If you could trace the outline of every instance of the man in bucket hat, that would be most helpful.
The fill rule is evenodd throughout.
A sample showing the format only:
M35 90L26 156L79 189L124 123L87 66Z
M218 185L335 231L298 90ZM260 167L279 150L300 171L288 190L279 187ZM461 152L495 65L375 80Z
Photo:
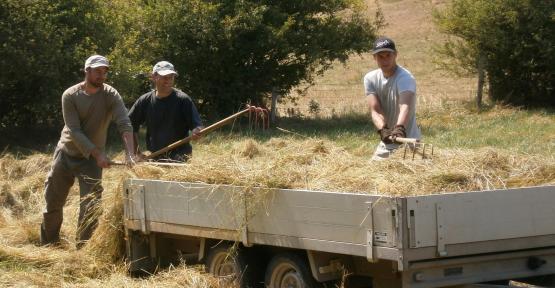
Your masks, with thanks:
M381 160L387 158L395 150L400 146L393 141L397 137L406 137L420 139L421 135L420 131L416 123L416 83L412 74L406 69L396 63L397 51L394 41L386 37L380 37L374 43L372 54L379 68L366 74L363 81L373 124L378 130L381 140L372 158L374 160Z
M113 119L123 139L126 149L126 163L133 164L133 141L132 126L122 99L116 89L104 83L109 69L109 62L104 56L94 55L86 60L84 68L85 72L85 80L69 88L62 94L62 111L65 124L55 151L52 166L45 183L45 195L46 205L41 226L40 240L42 245L57 244L60 240L59 236L63 218L63 207L65 203L70 189L77 177L80 189L80 208L78 222L77 248L81 247L91 236L97 224L98 211L102 190L101 181L102 169L110 167L110 161L104 152L109 124Z
M201 120L198 112L193 102L189 96L182 91L173 87L177 73L173 65L170 62L162 61L155 64L152 71L152 80L156 89L139 97L130 110L129 115L134 129L135 145L135 152L142 157L139 147L138 134L141 125L145 124L146 128L146 146L149 151L155 152L175 142L187 137L192 132L193 139L197 139L201 136L199 133L202 128ZM182 162L187 160L192 154L192 147L190 143L185 144L157 157L156 160L163 161L173 161Z

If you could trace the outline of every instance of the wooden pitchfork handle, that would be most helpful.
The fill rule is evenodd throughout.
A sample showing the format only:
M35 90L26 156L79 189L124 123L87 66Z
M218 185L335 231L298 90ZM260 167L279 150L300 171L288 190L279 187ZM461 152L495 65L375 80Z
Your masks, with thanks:
M169 163L163 162L153 162L145 161L147 162L140 161L142 162L137 162L137 164L143 164L157 166L172 166L174 167L185 166L188 164L184 163L177 163L167 162ZM117 166L127 166L127 164L125 162L115 161L110 160L109 163L110 165Z
M420 142L420 139L413 138L409 138L397 137L393 140L398 143L412 144L410 143L415 144Z
M230 121L252 110L254 106L248 106L247 104L247 108L230 116L211 125L199 131L199 134L204 135L209 133L217 129L226 124ZM145 157L145 159L152 159L158 156L176 148L191 141L194 135L190 135L190 136L175 142L171 144L164 148L152 153Z

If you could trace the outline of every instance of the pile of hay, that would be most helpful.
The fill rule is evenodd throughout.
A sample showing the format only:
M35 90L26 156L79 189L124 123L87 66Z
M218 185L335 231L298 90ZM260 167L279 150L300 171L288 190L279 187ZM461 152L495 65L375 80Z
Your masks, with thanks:
M51 155L37 154L27 157L18 157L8 154L0 155L0 286L17 284L50 287L65 285L81 287L114 286L137 287L151 286L156 287L224 287L217 280L199 271L200 267L182 267L158 274L148 279L134 279L126 276L126 265L123 260L124 243L122 224L122 181L128 178L137 178L182 181L217 184L230 184L252 187L289 188L402 196L462 191L472 191L536 185L555 184L555 161L553 156L521 155L491 148L476 150L436 150L432 160L403 160L401 155L395 154L390 161L370 161L374 147L364 146L348 150L332 142L313 139L276 138L265 142L258 142L254 140L216 141L196 145L193 159L185 166L171 167L140 164L130 169L122 166L105 170L103 180L103 212L99 226L88 245L83 250L75 250L74 239L78 209L78 187L74 184L64 211L64 222L62 229L63 245L58 248L39 247L39 225L42 217L44 180L50 167Z
M508 151L486 148L475 150L436 150L432 159L422 159L417 155L415 160L408 159L403 160L402 151L397 152L388 161L370 161L374 147L361 147L351 152L329 141L311 139L299 140L281 138L260 143L250 139L236 142L230 145L226 143L203 145L202 149L195 150L195 155L188 165L171 168L148 165L137 165L132 172L137 178L196 182L215 184L229 184L252 187L287 188L359 193L394 196L409 196L464 191L476 191L548 184L555 184L555 157L547 157L515 154Z

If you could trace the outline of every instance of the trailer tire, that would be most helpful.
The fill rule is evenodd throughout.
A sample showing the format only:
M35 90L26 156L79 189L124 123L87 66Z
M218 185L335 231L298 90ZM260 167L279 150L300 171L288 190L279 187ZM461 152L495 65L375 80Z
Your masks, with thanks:
M317 282L312 276L308 263L306 259L296 254L288 252L286 253L279 254L273 257L266 270L265 277L265 287L270 288L290 287L303 288L324 287L322 283Z
M230 282L236 282L242 288L247 288L254 287L255 283L255 275L254 267L249 266L247 251L238 247L234 252L231 245L217 245L219 246L209 249L205 264L206 272L210 273L217 277Z
M129 264L129 271L132 276L140 276L147 275L151 274L155 272L157 266L155 262L151 257L150 252L149 239L147 235L144 235L137 231L128 230L126 245L126 260Z

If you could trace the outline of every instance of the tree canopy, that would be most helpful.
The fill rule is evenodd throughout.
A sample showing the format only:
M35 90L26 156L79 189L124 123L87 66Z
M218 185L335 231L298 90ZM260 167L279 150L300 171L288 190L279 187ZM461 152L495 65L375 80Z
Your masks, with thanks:
M63 91L70 85L82 77L80 70L87 56L94 51L107 52L116 40L102 17L91 12L99 8L94 1L83 0L57 1L38 0L34 1L6 0L0 2L0 39L2 39L0 47L0 99L0 126L10 126L27 125L33 123L45 124L60 121L60 98Z
M511 104L527 106L555 106L555 1L541 0L453 0L446 9L434 13L434 18L439 27L452 37L438 51L445 56L444 67L450 70L465 73L475 73L480 64L486 72L491 96L495 100Z
M286 95L292 88L305 81L310 83L315 75L329 68L333 60L345 61L350 54L368 51L381 22L371 22L364 14L364 2L356 0L297 0L293 1L205 0L125 0L104 1L96 0L5 0L0 2L0 60L3 68L0 74L0 127L29 125L36 123L48 125L62 122L60 99L63 90L83 79L82 67L85 59L92 54L107 55L112 65L108 79L130 105L139 95L149 90L149 83L145 76L157 61L164 60L172 62L179 71L177 86L191 95L204 115L218 117L231 112L248 101L261 105L272 91Z
M349 54L368 51L378 25L371 25L361 12L361 7L354 1L318 0L271 1L225 0L206 1L198 0L171 1L158 1L150 23L156 27L155 36L159 56L173 63L183 72L177 82L201 99L200 111L227 114L250 100L258 105L273 91L284 94L303 81L311 81L314 75L328 68L334 60L345 61Z

